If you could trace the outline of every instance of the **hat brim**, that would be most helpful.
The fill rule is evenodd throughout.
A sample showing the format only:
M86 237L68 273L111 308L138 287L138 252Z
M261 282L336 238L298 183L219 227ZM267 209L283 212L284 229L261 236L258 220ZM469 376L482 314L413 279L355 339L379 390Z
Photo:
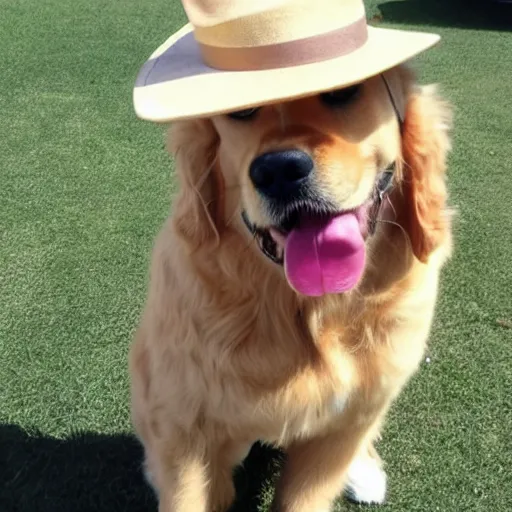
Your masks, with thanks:
M190 25L186 25L158 48L140 70L133 92L134 107L137 116L145 120L161 123L190 118L207 117L241 109L302 97L358 83L406 61L437 43L440 38L437 34L368 27L368 41L359 49L347 55L319 62L284 68L252 71L226 71L214 69L204 64Z

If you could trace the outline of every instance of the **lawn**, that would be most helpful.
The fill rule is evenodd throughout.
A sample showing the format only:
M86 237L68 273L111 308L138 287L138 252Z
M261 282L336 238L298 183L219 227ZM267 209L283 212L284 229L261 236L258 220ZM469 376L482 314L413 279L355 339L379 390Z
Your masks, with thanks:
M177 0L0 0L0 375L0 512L131 512L156 510L155 502L140 477L140 448L132 437L128 405L127 352L144 297L149 253L154 237L169 208L172 191L172 165L164 153L162 129L134 118L130 90L141 62L185 19ZM425 363L391 412L380 448L390 477L388 509L394 512L510 511L512 507L512 192L511 31L512 7L492 8L487 1L408 0L368 2L368 13L380 25L435 31L443 35L442 43L415 61L422 82L440 82L445 95L455 104L454 150L450 158L450 186L452 202L458 209L455 256L444 272L442 290L429 349L430 363ZM239 478L240 503L236 511L266 510L272 474L279 463L274 454L257 447ZM364 509L340 500L337 512Z

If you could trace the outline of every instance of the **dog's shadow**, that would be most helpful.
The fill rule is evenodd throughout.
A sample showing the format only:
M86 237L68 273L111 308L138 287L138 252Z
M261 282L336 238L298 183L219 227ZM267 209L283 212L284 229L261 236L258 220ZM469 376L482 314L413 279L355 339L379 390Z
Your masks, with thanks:
M92 433L78 433L66 439L58 439L33 432L29 433L14 425L0 425L0 511L5 512L148 512L157 510L157 504L152 492L145 482L141 470L142 450L137 440L129 435L104 435ZM242 467L235 472L235 482L237 489L237 500L231 512L257 512L264 493L269 492L277 469L281 461L281 456L278 452L256 444Z

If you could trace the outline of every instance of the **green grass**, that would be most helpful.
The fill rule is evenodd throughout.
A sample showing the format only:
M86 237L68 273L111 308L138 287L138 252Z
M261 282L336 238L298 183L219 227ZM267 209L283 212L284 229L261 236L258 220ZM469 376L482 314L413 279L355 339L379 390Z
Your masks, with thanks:
M0 289L0 510L4 512L155 511L155 503L140 476L140 448L130 435L126 355L144 298L148 258L154 235L168 211L172 188L172 167L164 152L162 129L134 118L130 91L140 63L185 19L177 1L109 0L0 0ZM512 368L512 236L512 201L510 143L512 136L510 61L512 34L506 31L506 8L484 16L489 1L472 4L443 0L368 2L369 15L381 14L383 26L439 31L443 43L416 60L422 82L441 82L443 92L456 106L454 148L450 161L451 202L458 207L455 256L446 270L429 351L431 364L424 364L390 414L381 448L390 478L389 511L510 511L512 500ZM262 481L270 481L277 463L265 450L256 449L239 481L240 510L257 510L254 496ZM340 501L338 512L363 509ZM272 493L267 485L261 503Z

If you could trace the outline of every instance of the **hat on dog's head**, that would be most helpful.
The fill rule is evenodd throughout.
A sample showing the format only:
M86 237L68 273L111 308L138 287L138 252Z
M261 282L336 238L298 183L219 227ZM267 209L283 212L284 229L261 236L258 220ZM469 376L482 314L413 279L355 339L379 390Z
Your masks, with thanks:
M136 113L140 118L156 122L167 122L186 118L205 117L302 97L355 84L404 62L435 44L440 36L433 34L371 27L367 25L363 0L181 0L190 22L172 36L156 50L140 71L136 81L133 98Z

